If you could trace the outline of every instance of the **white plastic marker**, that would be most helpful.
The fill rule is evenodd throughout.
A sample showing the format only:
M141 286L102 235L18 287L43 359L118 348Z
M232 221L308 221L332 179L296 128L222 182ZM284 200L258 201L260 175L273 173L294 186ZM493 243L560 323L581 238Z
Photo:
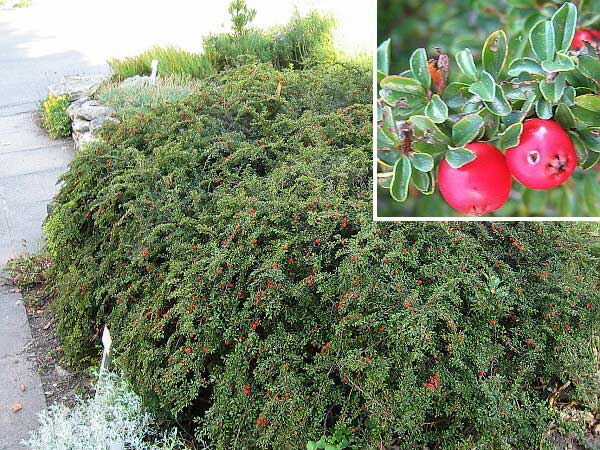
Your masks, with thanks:
M151 65L151 69L152 69L150 77L150 84L154 85L156 83L157 69L159 62L159 61L155 59L156 60L152 60Z
M112 339L108 328L105 324L102 336L103 352L101 364L100 371L107 370L110 365L111 358L110 355L110 351L112 343Z

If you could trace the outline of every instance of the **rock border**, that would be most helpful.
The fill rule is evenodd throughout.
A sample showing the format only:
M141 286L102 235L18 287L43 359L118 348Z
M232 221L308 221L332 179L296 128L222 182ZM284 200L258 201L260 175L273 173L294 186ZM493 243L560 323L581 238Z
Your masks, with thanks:
M74 142L75 149L79 149L84 145L96 141L98 131L106 121L120 122L112 108L103 105L98 101L91 98L97 90L101 83L108 79L109 75L72 75L63 77L59 83L49 86L49 93L56 96L60 96L67 95L72 100L66 111L71 120L72 138Z

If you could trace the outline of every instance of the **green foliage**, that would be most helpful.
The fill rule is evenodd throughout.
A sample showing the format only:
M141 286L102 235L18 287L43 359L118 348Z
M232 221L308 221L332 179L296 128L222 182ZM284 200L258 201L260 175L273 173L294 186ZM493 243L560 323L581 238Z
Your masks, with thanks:
M567 2L532 10L518 5L483 6L480 1L439 3L428 20L408 1L400 7L415 16L404 19L417 28L436 23L437 15L454 7L450 22L457 32L454 38L439 46L437 56L421 47L407 57L399 75L394 74L392 62L393 40L383 41L378 52L378 80L379 84L378 123L379 194L382 199L378 215L443 216L456 214L441 204L439 196L423 197L432 194L440 160L456 161L459 167L475 157L462 146L474 141L486 141L504 150L519 143L523 120L533 117L556 120L570 135L578 155L579 167L569 181L562 186L547 192L533 191L517 184L509 202L494 215L507 216L597 216L600 201L599 176L600 148L598 144L600 77L600 60L592 47L578 52L569 51L575 29L589 22L591 5L586 2L578 17L576 5ZM396 172L397 162L424 152L433 156L435 163L428 176L433 182L422 184L422 173L406 172L399 184L412 187L399 197L388 179ZM478 33L491 27L483 17L497 17L489 22L505 29L492 32L484 41ZM429 48L436 47L445 32L443 27L432 35L425 45ZM476 33L458 20L477 21ZM410 33L411 28L400 27L401 31L388 30L393 34ZM470 14L460 8L457 3L469 4ZM382 11L380 25L385 22L389 9ZM384 1L382 7L392 7ZM465 157L457 158L457 151Z
M230 15L233 26L234 31L236 34L240 34L244 33L247 29L248 25L253 21L256 15L256 9L248 8L245 0L234 0L229 4L228 11Z
M345 428L344 429L338 430L331 436L323 436L317 441L310 441L307 443L306 450L316 450L320 449L329 450L341 450L345 449L350 448L351 436L351 431Z
M179 102L189 97L199 87L199 83L193 80L181 80L180 78L162 77L157 79L155 85L147 84L138 84L124 85L120 83L112 83L101 87L95 96L102 104L113 108L118 116L121 117L143 113L162 104L172 102Z
M555 413L547 404L553 388L572 382L563 399L591 400L598 390L592 339L599 319L597 256L590 252L591 231L584 225L561 223L382 224L372 222L371 177L371 71L336 65L301 71L278 71L266 65L249 65L225 72L182 103L162 105L146 114L104 127L104 142L83 149L72 163L45 228L54 261L50 282L57 292L58 327L67 356L76 361L94 353L98 329L107 322L114 337L116 361L148 402L170 413L216 449L299 448L325 434L323 444L340 445L335 431L351 429L351 444L360 449L393 446L402 449L428 447L536 448Z
M205 55L193 53L173 47L162 47L156 46L139 55L123 59L112 59L107 62L113 71L113 79L119 81L135 75L146 75L151 73L151 62L155 59L159 61L157 73L162 76L203 79L213 74L214 70L209 60Z
M41 103L40 112L42 119L42 124L52 139L67 137L71 135L71 121L66 111L70 103L70 98L67 96L54 96L53 94L49 94L48 98Z
M322 16L314 11L305 17L295 15L288 24L265 31L257 29L247 29L242 33L226 33L207 36L204 40L203 46L206 54L214 66L219 70L237 65L244 56L249 56L263 63L271 62L275 67L282 69L291 66L299 69L323 62L332 62L336 59L332 32L334 23L332 18Z

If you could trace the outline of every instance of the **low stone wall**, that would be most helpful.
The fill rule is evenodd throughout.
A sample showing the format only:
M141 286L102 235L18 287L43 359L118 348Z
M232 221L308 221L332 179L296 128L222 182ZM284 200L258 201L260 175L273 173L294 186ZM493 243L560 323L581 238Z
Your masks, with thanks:
M76 76L66 76L58 83L49 87L49 92L56 96L67 95L71 98L72 102L67 109L67 113L71 119L72 125L72 136L76 149L97 139L97 132L101 127L104 122L108 120L118 122L113 109L105 106L96 100L91 98L101 83L109 77L104 75L84 76L74 75Z

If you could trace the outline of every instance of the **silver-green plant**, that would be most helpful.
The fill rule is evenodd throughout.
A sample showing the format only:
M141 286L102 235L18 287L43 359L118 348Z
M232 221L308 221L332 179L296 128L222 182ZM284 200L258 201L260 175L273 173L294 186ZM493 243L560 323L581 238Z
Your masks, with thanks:
M72 410L61 404L55 404L40 414L40 428L32 433L29 440L22 443L32 450L166 450L186 449L178 437L176 428L159 434L154 417L144 408L141 399L121 377L112 373L101 372L97 383L95 396L87 400L81 400Z

